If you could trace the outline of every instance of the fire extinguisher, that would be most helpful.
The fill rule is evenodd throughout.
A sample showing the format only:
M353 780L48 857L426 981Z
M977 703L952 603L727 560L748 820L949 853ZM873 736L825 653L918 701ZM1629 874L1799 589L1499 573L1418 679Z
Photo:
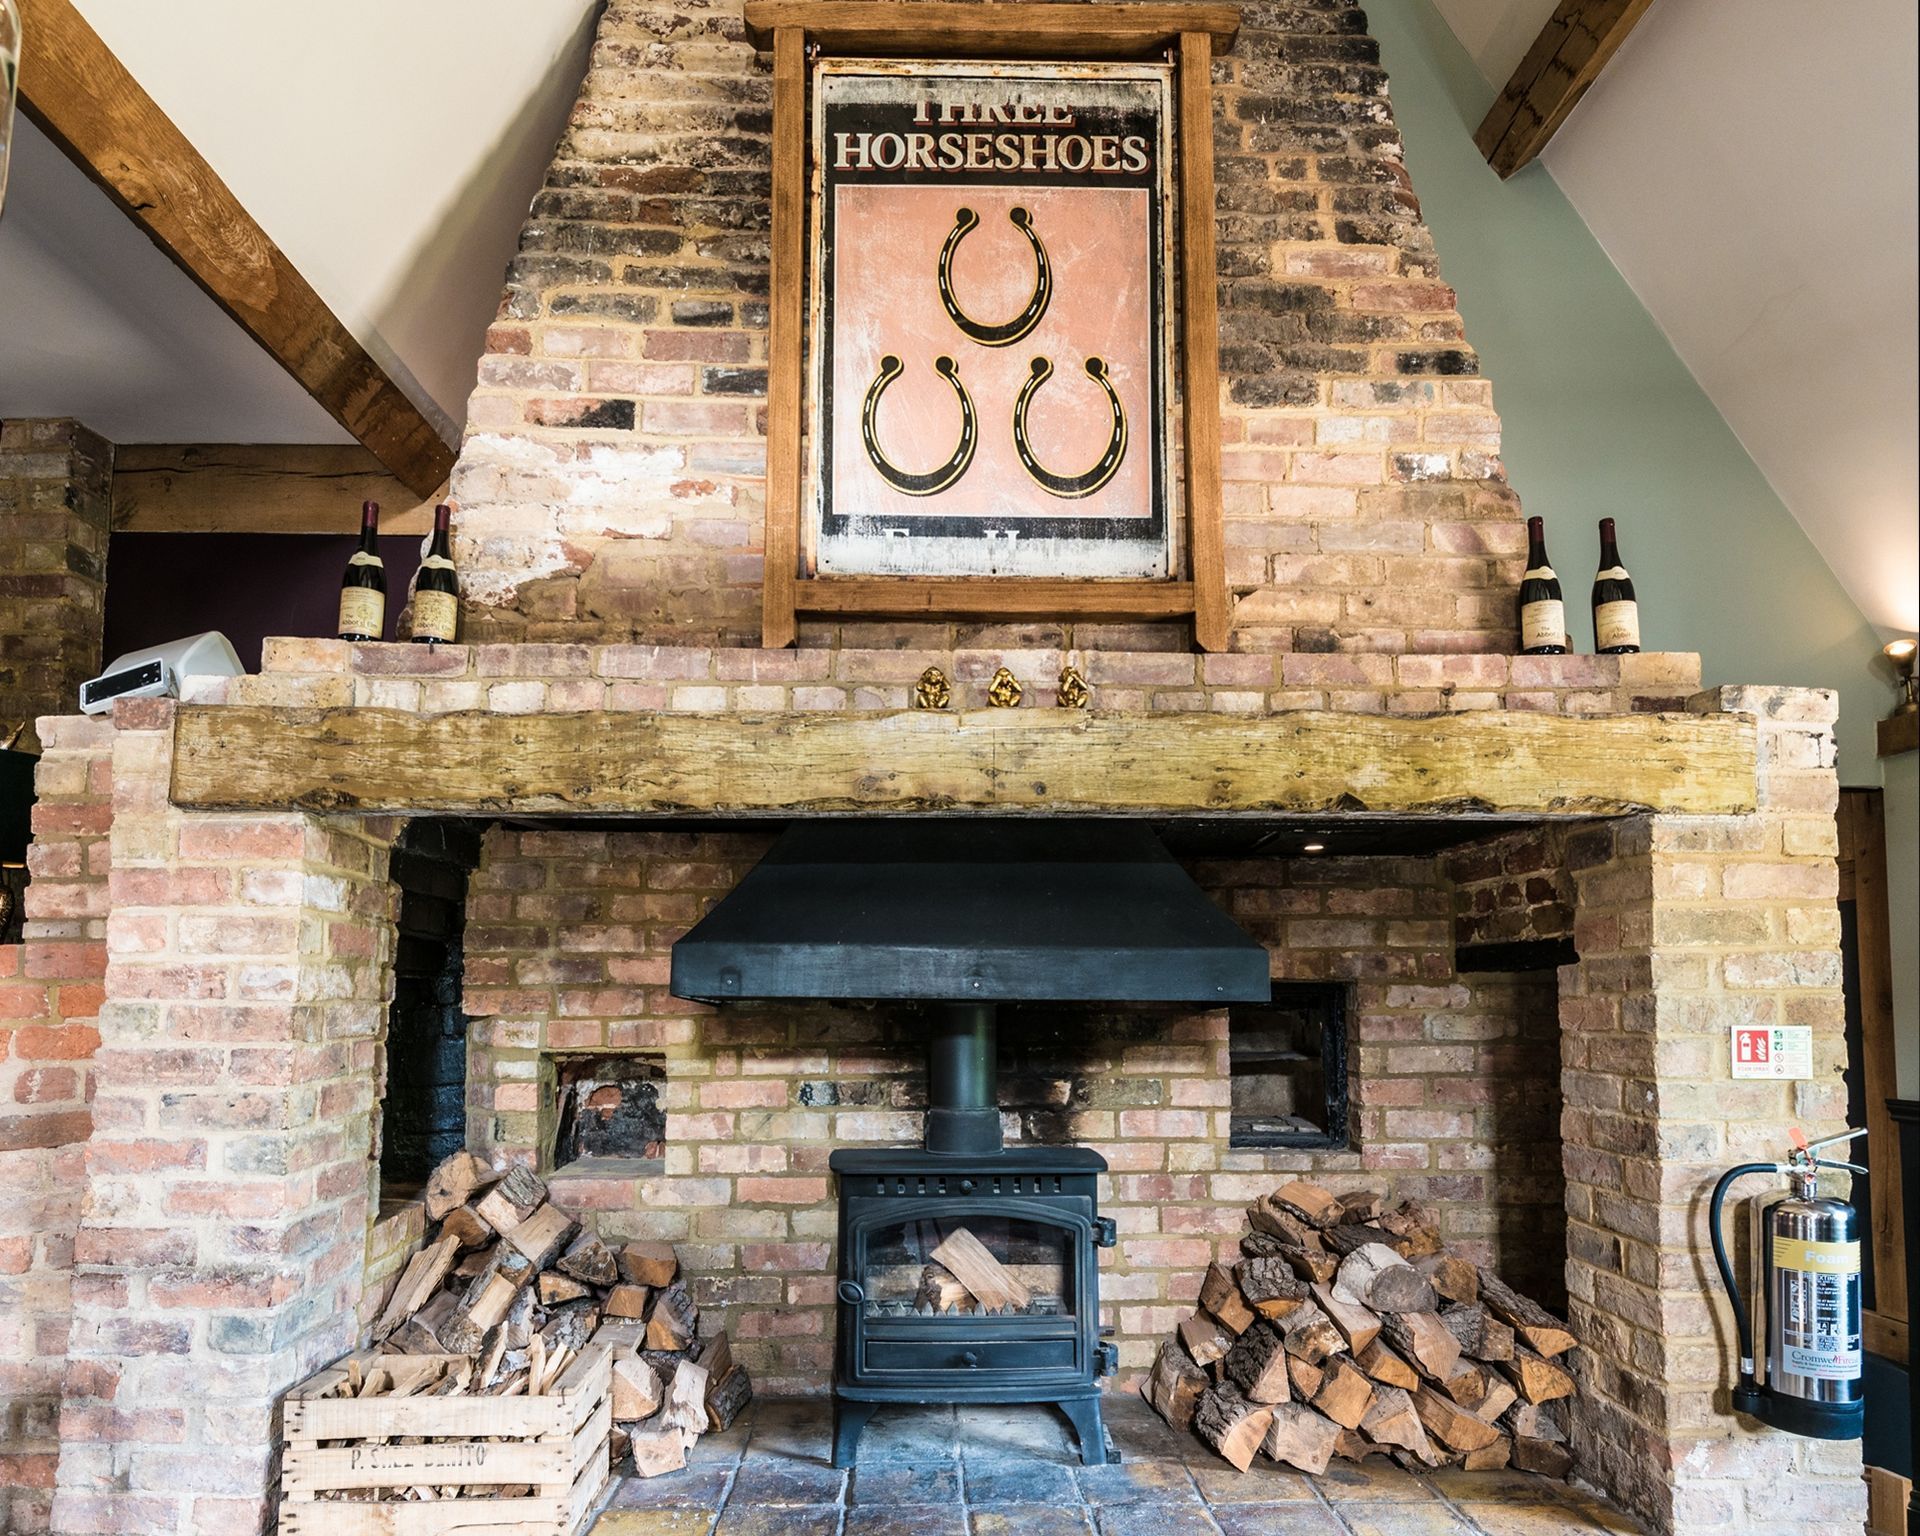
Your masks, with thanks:
M1746 1163L1727 1170L1714 1186L1709 1215L1714 1256L1734 1314L1740 1357L1739 1381L1732 1394L1732 1407L1783 1431L1815 1438L1840 1440L1860 1437L1863 1423L1863 1367L1859 1219L1851 1204L1818 1195L1818 1170L1832 1167L1866 1175L1864 1166L1819 1158L1819 1152L1867 1134L1854 1129L1809 1145L1797 1126L1790 1131L1794 1147L1785 1163ZM1730 1185L1744 1176L1763 1173L1786 1174L1791 1193L1769 1203L1773 1191L1754 1196L1751 1205L1753 1229L1759 1236L1761 1278L1756 1295L1765 1326L1764 1379L1757 1379L1747 1299L1728 1259L1723 1232L1723 1209Z

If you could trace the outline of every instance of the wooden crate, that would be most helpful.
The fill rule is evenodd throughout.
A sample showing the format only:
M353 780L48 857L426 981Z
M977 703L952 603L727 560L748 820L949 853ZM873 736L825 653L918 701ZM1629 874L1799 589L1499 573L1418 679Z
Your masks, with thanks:
M342 1366L329 1367L293 1390L285 1400L280 1536L442 1536L472 1532L485 1536L574 1536L584 1525L610 1475L612 1343L595 1338L565 1371L552 1390L538 1396L322 1397L346 1376ZM398 1500L398 1488L460 1485L460 1496L423 1500ZM498 1497L488 1492L488 1485L534 1484L533 1496ZM357 1496L323 1499L317 1495L332 1490L354 1490Z

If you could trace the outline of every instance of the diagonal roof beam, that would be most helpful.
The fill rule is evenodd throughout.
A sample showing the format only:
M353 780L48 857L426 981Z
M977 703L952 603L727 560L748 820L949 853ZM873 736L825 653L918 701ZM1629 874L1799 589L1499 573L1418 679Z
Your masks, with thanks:
M1600 72L1654 0L1561 0L1475 134L1476 144L1503 180L1535 159L1598 76Z
M363 348L195 149L67 0L19 0L24 47L19 79L21 104L29 115L166 253L398 479L419 495L429 495L448 478L455 454L430 421Z

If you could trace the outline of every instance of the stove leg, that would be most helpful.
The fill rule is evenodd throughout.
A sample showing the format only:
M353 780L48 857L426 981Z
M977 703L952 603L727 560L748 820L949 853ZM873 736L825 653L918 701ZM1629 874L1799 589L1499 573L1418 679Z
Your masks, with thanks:
M1083 1465L1094 1466L1105 1465L1108 1461L1100 1398L1096 1397L1066 1400L1059 1404L1074 1426L1080 1445Z
M836 1395L833 1404L833 1435L832 1466L837 1469L851 1468L854 1464L859 1440L866 1425L874 1414L878 1405L874 1403L843 1399Z

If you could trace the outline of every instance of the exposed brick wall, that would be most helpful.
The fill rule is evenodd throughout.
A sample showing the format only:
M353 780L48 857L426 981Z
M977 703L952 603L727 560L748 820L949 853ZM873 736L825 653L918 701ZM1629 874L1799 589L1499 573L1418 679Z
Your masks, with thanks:
M41 720L42 755L37 771L24 944L0 948L0 1530L19 1534L47 1530L58 1445L58 1403L68 1337L73 1240L84 1190L83 1154L92 1125L92 1068L106 959L112 728L105 719Z
M1571 837L1579 962L1561 972L1571 1323L1582 1341L1574 1440L1581 1468L1660 1532L1833 1532L1857 1527L1864 1516L1859 1442L1820 1442L1762 1430L1726 1411L1737 1349L1707 1241L1707 1194L1726 1165L1783 1156L1787 1127L1799 1124L1812 1140L1843 1128L1846 1110L1844 1018L1838 937L1833 694L1814 690L1718 689L1699 696L1697 708L1751 712L1761 720L1761 806L1748 817L1639 817L1602 825ZM1746 1022L1812 1025L1815 1075L1810 1082L1731 1081L1728 1025Z
M71 1336L53 1528L61 1532L252 1533L267 1530L273 1509L278 1394L354 1342L368 1248L377 1058L390 982L393 898L386 877L390 824L281 815L216 816L169 808L172 704L137 700L117 706L107 1002L100 1011L93 1135L86 1149L87 1198L76 1239Z
M1454 852L1444 866L1455 890L1454 937L1459 946L1498 944L1570 938L1573 932L1573 885L1566 867L1566 829L1554 826L1531 828Z
M527 224L482 361L455 478L457 549L477 638L747 641L757 637L763 545L770 103L769 64L745 43L738 0L703 0L674 8L617 0L607 6L579 101ZM1350 0L1248 5L1234 52L1214 65L1224 506L1229 581L1237 597L1235 646L1249 651L1494 652L1512 649L1512 597L1525 547L1519 509L1499 465L1499 424L1410 188L1377 48ZM802 644L862 644L872 625L803 625ZM1110 625L1042 626L1055 642L1098 648ZM952 645L954 626L926 624L910 644ZM1184 628L1166 625L1160 644L1186 644Z
M75 709L80 684L98 672L101 657L113 446L73 420L0 420L0 736L22 721L28 728L22 744L32 750L34 720L42 715L60 715Z
M1553 994L1464 985L1451 977L1450 893L1434 858L1198 861L1195 878L1273 951L1276 978L1349 981L1355 1151L1231 1150L1226 1012L1025 1007L1003 1024L1000 1091L1010 1140L1072 1141L1099 1149L1113 1168L1102 1197L1122 1239L1102 1263L1102 1292L1128 1374L1148 1367L1159 1339L1190 1306L1207 1262L1235 1247L1247 1204L1292 1171L1309 1171L1341 1188L1380 1187L1430 1203L1453 1241L1529 1283L1559 1265L1558 1212ZM766 834L493 830L469 891L466 1010L471 1016L469 1143L516 1157L537 1157L553 1131L550 1051L659 1051L666 1059L667 1146L663 1171L563 1176L556 1188L611 1236L666 1238L681 1244L714 1326L726 1326L768 1390L822 1391L831 1371L834 1210L825 1159L835 1145L918 1144L924 1095L923 1027L910 1008L746 1005L717 1010L671 998L667 990L670 945L766 851Z

